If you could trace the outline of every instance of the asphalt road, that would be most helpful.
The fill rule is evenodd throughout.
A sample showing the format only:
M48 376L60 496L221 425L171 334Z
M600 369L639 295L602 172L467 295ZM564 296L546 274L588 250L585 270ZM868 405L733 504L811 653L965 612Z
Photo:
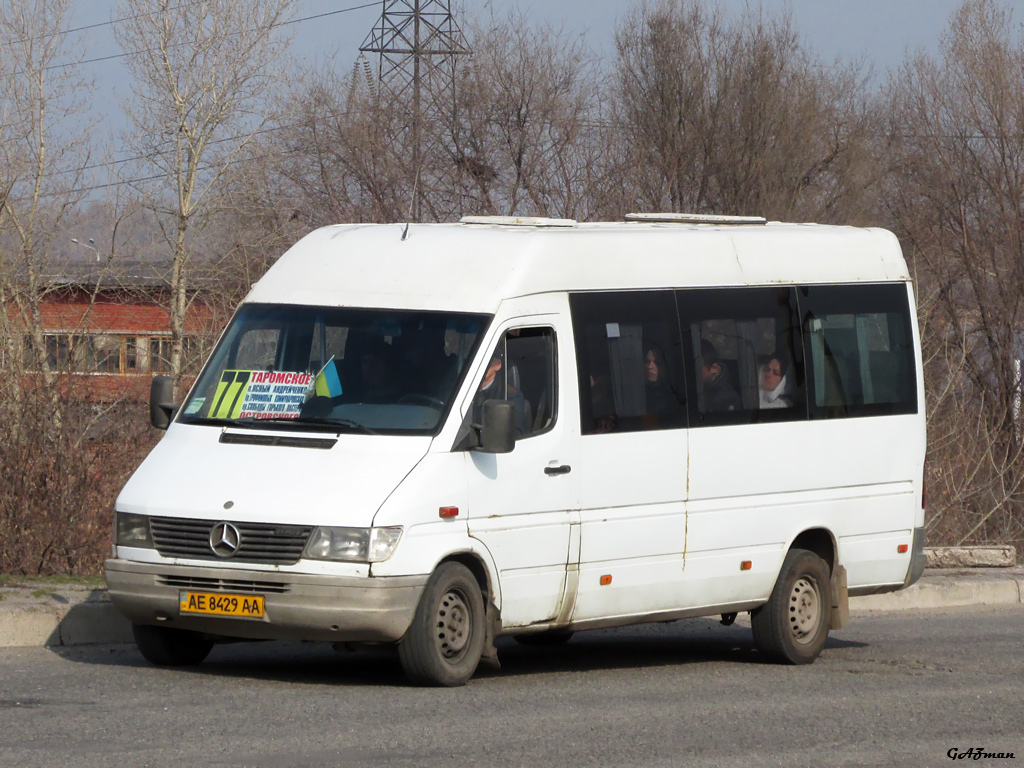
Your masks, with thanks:
M565 647L539 650L501 641L502 671L482 671L463 689L419 689L406 686L393 653L335 653L329 646L267 643L218 646L204 665L187 671L148 667L132 646L80 647L58 651L35 648L0 650L0 766L378 766L847 766L1014 765L1013 760L949 760L948 750L978 747L1024 759L1024 607L857 614L848 628L833 634L824 655L812 667L781 667L760 663L746 626L721 627L710 619L578 634Z

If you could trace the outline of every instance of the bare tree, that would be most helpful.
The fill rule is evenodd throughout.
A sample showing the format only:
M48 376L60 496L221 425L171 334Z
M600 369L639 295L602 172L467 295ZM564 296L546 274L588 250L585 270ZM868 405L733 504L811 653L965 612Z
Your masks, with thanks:
M940 489L935 524L966 540L1024 538L1024 436L1020 407L1021 385L1020 360L1024 355L1024 40L1007 10L991 0L966 0L953 15L936 58L921 53L907 62L890 84L891 187L886 196L887 206L919 275L920 291L930 298L923 343L930 358L930 475Z
M42 372L46 385L52 385L55 372L47 356L40 306L51 287L46 276L59 266L63 225L83 195L75 190L80 186L88 160L88 131L79 123L87 88L72 68L55 68L58 58L74 55L64 34L70 0L0 2L0 75L5 99L0 117L0 308L0 325L9 361L22 357L21 338L27 335L33 370Z
M696 0L663 0L633 11L618 30L615 94L616 117L623 142L623 205L649 209L750 215L822 221L849 220L865 208L865 188L878 179L855 171L873 159L868 150L875 125L860 66L824 65L803 47L788 16L771 19L761 14L730 18Z
M595 193L606 163L600 96L600 81L596 62L580 38L570 38L563 32L531 26L521 14L513 14L506 19L474 24L467 33L473 54L460 71L455 121L444 144L449 147L450 159L460 171L460 200L454 201L462 211L509 215L530 215L587 218L600 195Z
M381 91L368 61L358 60L351 72L319 71L302 78L312 85L293 99L288 112L288 127L268 137L273 146L265 153L280 175L279 206L309 225L340 221L393 221L411 218L418 195L421 217L427 220L448 220L470 213L590 217L609 174L607 126L601 118L600 83L595 62L580 40L552 30L533 27L520 15L468 25L467 40L471 54L459 58L454 88L424 96L433 106L436 119L419 127L424 152L415 174L410 173L409 105L397 102L389 92Z
M190 272L201 231L220 210L222 182L229 167L270 119L267 101L288 42L283 26L293 6L293 0L199 0L183 3L166 0L124 0L124 21L117 33L135 81L136 100L128 113L137 131L128 141L146 158L144 166L153 183L141 187L146 203L156 214L171 263L170 317L172 337L171 372L176 382L180 380L186 314L195 295L189 286Z
M46 311L68 289L61 277L66 268L67 226L83 197L81 190L89 157L89 133L82 108L89 98L89 86L79 78L76 62L84 53L74 48L67 33L69 0L1 0L0 7L0 364L4 370L0 380L0 573L93 573L100 567L109 536L109 509L126 467L125 446L137 443L123 431L113 429L112 404L92 406L71 371L73 359L90 349L84 331L96 294L87 294L73 312L63 313L59 335Z

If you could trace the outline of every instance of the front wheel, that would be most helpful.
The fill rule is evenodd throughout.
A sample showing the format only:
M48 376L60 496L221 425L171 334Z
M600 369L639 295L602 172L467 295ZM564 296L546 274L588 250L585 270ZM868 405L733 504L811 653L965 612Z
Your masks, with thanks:
M468 568L456 561L442 564L429 579L411 625L398 647L400 661L407 677L415 684L453 687L465 684L474 673L481 658L485 637L485 607L479 584Z
M793 664L810 664L819 656L824 647L831 624L832 601L829 566L819 556L807 550L793 549L787 555L768 603L751 612L751 623L756 647L772 661Z
M133 624L132 629L137 647L147 661L157 666L190 666L200 664L211 651L214 643L199 633L176 628Z

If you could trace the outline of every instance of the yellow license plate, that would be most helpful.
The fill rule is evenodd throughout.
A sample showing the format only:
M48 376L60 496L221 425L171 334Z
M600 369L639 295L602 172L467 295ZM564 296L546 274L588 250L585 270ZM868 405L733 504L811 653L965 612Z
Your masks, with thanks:
M248 595L179 591L179 607L180 613L226 616L245 618L264 618L264 595Z

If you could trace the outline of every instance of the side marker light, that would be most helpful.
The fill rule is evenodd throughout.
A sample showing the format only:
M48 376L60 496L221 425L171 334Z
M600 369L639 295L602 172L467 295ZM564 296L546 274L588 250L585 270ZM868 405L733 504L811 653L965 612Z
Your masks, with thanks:
M600 578L600 585L604 586L612 584L612 575L602 575Z
M439 517L444 519L457 517L459 513L458 507L446 506L448 507L439 507Z
M752 569L752 561L745 560L740 562L740 571L746 571Z
M907 553L909 548L907 544L902 544L898 545L898 553L903 554L903 553Z

